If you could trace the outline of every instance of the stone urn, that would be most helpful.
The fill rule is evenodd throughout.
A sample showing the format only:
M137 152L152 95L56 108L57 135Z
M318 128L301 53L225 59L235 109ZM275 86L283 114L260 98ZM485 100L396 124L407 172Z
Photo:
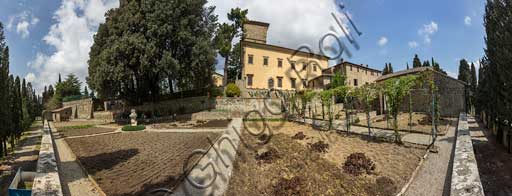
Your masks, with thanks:
M137 126L137 116L136 111L137 110L133 109L132 108L131 113L129 116L131 120L131 126Z

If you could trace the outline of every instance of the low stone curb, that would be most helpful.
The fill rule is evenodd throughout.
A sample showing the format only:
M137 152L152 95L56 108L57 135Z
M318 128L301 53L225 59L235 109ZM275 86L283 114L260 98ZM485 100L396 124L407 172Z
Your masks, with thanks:
M90 175L82 164L71 149L67 143L63 138L62 140L62 144L67 146L66 147L71 150L70 151L72 156L75 160L75 161L79 166L86 176L87 175L88 178L91 183L101 196L107 196L102 190L98 184L91 175ZM84 136L77 136L75 137L66 137L69 138L79 138ZM111 132L107 133L110 134L116 133L118 132ZM92 134L95 135L99 135L97 134ZM56 131L57 131L56 127L55 130ZM107 135L106 134L102 134L105 135Z

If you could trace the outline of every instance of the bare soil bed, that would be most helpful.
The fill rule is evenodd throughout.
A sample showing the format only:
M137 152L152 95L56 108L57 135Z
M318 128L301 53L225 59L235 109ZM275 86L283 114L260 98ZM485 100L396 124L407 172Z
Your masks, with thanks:
M240 145L240 155L235 163L233 173L227 195L396 195L405 184L418 164L425 151L421 149L405 147L396 144L375 142L366 140L358 136L346 136L331 132L320 132L308 126L287 122L272 122L268 124L272 133L267 143L262 142L260 137L253 136L244 131L243 136L248 145ZM371 172L356 176L345 172L343 168L346 158L353 153L363 153L375 164ZM253 133L257 133L259 128L263 127L261 122L246 122L249 130ZM261 160L261 155L266 155L265 159ZM302 131L301 137L296 136ZM317 150L320 145L322 150ZM261 152L272 152L266 154Z
M512 155L508 153L506 147L502 144L498 144L495 136L490 131L486 130L481 122L471 122L471 120L469 129L473 137L472 140L481 181L486 195L512 195ZM474 132L482 134L478 137L473 136Z
M113 132L117 129L111 128L104 128L96 127L92 127L90 128L60 128L58 129L59 133L65 137L81 136L88 135L106 133Z
M227 128L227 127L231 121L232 120L221 119L223 120L207 120L187 121L179 121L167 123L161 123L150 125L150 128L157 129L188 129L209 128Z
M409 126L409 113L400 113L398 116L398 129L404 131L414 132L418 133L431 134L432 130L432 122L428 115L420 113L413 113L412 118L412 127ZM371 126L376 128L387 129L392 129L392 116L389 120L390 124L388 125L385 115L380 115L372 118ZM441 118L438 127L438 135L445 135L447 131L447 125L456 122L456 118ZM366 127L367 125L366 119L362 119L357 123L357 125Z
M215 133L168 133L146 132L129 132L131 133L113 134L90 137L76 138L70 138L64 139L68 144L86 170L96 181L104 192L109 196L126 195L147 195L153 190L159 188L172 188L178 185L183 173L183 166L186 159L195 149L208 149L210 145L207 141L207 136L214 141L221 134ZM187 168L190 169L195 162L199 159L199 156L194 156Z

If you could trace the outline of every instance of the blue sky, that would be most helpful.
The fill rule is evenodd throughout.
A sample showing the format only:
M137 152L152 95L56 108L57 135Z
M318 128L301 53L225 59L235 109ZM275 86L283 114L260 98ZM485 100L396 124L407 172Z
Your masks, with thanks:
M356 38L361 47L358 51L349 45L346 38L342 38L353 54L352 59L344 55L345 60L360 64L367 64L371 67L381 70L386 62L391 62L395 70L403 69L408 61L410 65L414 54L418 54L423 61L434 57L452 76L457 72L459 59L464 58L473 63L483 56L484 40L485 33L482 23L485 1L481 0L432 0L428 1L410 0L343 0L345 8L363 35ZM98 26L104 19L104 12L110 8L118 6L118 0L54 0L48 1L38 0L34 1L20 0L0 0L0 20L4 25L11 54L11 73L24 77L33 82L37 89L55 81L59 72L63 74L76 73L83 82L87 72L87 63L89 47L92 43L92 38ZM301 43L316 46L321 36L337 27L329 13L335 10L335 3L331 0L300 1L292 0L256 0L246 1L224 0L211 0L208 4L216 6L220 21L225 23L227 11L236 5L249 10L249 19L270 23L268 43L296 49ZM345 17L344 23L349 31L354 32ZM220 73L222 65L218 65L217 69Z

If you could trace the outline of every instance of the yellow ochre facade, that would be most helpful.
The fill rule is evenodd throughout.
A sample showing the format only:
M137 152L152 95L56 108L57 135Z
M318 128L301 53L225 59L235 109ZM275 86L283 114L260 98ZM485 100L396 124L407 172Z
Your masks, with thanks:
M244 28L245 36L241 43L242 45L242 60L243 67L242 76L245 89L266 89L289 90L301 90L307 87L308 82L314 78L322 75L322 70L328 68L328 58L324 56L307 52L266 44L266 35L268 27L267 23L251 21L244 24Z

